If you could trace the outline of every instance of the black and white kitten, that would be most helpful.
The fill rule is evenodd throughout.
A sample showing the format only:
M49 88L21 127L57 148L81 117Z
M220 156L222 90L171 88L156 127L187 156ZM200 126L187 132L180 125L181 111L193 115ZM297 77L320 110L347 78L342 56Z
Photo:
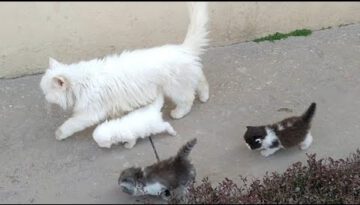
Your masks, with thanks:
M185 194L188 186L195 180L196 174L196 170L188 158L190 152L198 140L196 138L189 141L181 147L176 156L158 162L152 165L145 167L131 167L121 172L118 182L123 192L124 192L133 196L150 195L160 196L164 199L169 199L170 195L173 194L180 197Z
M267 157L274 153L282 148L287 148L299 145L302 150L306 149L312 144L313 138L310 132L311 124L312 119L315 113L316 107L316 103L312 103L305 113L300 116L292 117L287 118L281 121L271 125L259 126L247 126L247 130L244 136L245 141L248 146L251 150L262 150L261 153L263 156Z

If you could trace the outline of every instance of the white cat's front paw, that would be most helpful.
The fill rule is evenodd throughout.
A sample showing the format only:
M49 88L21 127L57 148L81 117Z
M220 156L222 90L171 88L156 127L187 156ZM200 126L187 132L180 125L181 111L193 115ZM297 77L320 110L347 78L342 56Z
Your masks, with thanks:
M60 141L61 140L63 140L67 138L69 136L65 134L61 129L62 128L58 128L55 133L55 135L56 139Z

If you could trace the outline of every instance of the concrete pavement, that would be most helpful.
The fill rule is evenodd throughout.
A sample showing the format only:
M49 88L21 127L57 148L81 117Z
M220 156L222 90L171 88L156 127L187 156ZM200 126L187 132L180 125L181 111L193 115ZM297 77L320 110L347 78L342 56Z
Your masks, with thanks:
M190 156L197 169L198 180L208 175L214 183L226 177L238 180L238 175L252 176L261 176L267 171L283 171L293 162L306 160L306 153L316 153L320 156L343 157L359 148L360 116L360 25L352 25L344 27L318 31L307 37L294 37L273 43L267 42L258 43L250 42L223 47L210 48L203 59L205 72L210 85L210 101L204 104L196 101L190 114L181 120L169 120L171 104L167 104L164 113L180 136L172 137L165 134L152 137L161 160L174 155L182 144L194 137L198 137L198 142ZM148 165L156 161L149 139L140 140L132 150L128 150L119 145L109 149L99 149L91 137L92 127L61 142L55 140L54 131L69 115L56 107L51 113L46 108L43 96L39 88L40 75L36 75L8 80L0 80L0 203L143 203L143 198L132 198L124 194L118 189L117 180L120 170L132 165ZM312 133L315 140L307 152L295 148L280 151L268 158L261 157L260 152L249 151L241 139L247 125L257 125L271 123L288 116L300 114L314 101L319 105L314 119ZM280 108L288 108L293 112L282 112Z

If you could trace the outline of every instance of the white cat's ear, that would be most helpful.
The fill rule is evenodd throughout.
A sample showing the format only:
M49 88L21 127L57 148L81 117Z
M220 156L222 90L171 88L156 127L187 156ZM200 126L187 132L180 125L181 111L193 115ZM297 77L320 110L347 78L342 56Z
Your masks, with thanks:
M68 80L63 76L56 76L53 78L53 82L54 84L57 88L65 90L69 85Z
M55 58L49 57L49 66L50 70L52 68L58 67L57 66L61 65L61 63L54 59Z

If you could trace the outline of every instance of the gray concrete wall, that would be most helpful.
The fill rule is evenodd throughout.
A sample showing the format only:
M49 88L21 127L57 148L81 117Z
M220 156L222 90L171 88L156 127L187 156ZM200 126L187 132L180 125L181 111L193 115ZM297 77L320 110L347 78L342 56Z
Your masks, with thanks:
M48 63L48 57L51 56L66 63L103 56L110 53L118 52L126 48L132 49L160 45L166 43L178 43L183 40L189 20L185 2L64 2L0 2L0 77L11 77L45 71ZM257 38L275 32L285 32L300 28L318 29L325 27L351 23L356 23L360 21L360 3L355 2L225 2L210 2L210 22L212 46L225 45Z

